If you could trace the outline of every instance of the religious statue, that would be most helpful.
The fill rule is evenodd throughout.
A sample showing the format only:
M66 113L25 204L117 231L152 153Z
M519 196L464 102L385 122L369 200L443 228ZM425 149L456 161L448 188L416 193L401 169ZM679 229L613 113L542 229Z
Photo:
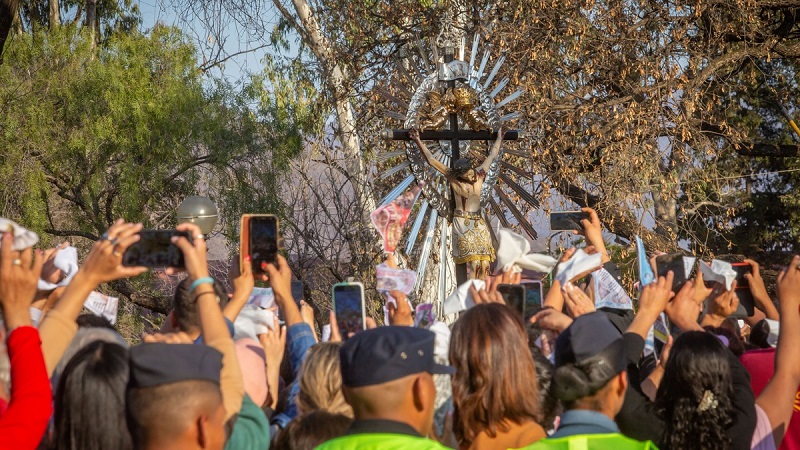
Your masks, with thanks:
M431 91L428 95L428 103L430 110L421 113L420 130L437 130L449 124L450 114L455 114L475 131L489 130L490 128L486 115L476 107L476 96L473 90L466 86L447 88L443 96L439 91Z
M469 264L472 270L471 278L483 279L487 276L490 263L495 260L495 253L490 232L482 213L481 192L487 173L499 154L504 136L508 129L501 127L487 157L477 169L473 168L471 162L465 158L456 160L452 169L436 159L420 138L419 130L413 129L409 131L409 138L415 142L429 164L446 177L455 196L455 209L452 215L452 223L453 237L452 254L456 264Z

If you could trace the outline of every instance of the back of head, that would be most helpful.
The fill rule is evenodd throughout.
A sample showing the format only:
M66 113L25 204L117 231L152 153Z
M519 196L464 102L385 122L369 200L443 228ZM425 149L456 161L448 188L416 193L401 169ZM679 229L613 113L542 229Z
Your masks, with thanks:
M337 414L325 411L316 411L296 417L284 428L277 437L273 448L280 450L312 450L324 442L334 439L343 435L352 422L352 418L341 414Z
M66 366L61 376L55 398L55 432L53 438L53 448L74 450L115 449L127 450L133 448L126 424L125 407L125 393L129 371L127 350L119 345L102 341L94 341L84 347L74 355Z
M453 429L461 445L471 443L479 433L484 431L491 437L496 436L498 430L507 431L506 419L520 424L528 420L538 421L540 417L536 371L532 357L527 347L527 336L522 324L513 311L504 305L494 303L478 305L465 312L456 323L451 336L449 356L451 365L457 370L452 380L454 411Z
M130 377L127 392L128 425L136 448L140 449L158 443L161 447L182 448L181 439L201 425L208 448L222 448L225 440L224 421L225 416L219 382L222 356L218 351L202 345L157 343L139 345L130 350Z
M579 317L557 338L555 352L556 357L555 384L556 397L564 403L565 409L614 410L613 405L603 404L609 400L604 395L614 379L627 368L622 336L602 311L597 311Z
M729 351L716 336L705 332L694 331L681 334L674 342L656 398L656 407L659 414L668 423L664 441L671 449L686 448L711 449L730 447L730 440L725 434L725 430L733 421L733 407L732 403L733 391Z
M299 392L296 399L299 414L305 414L320 410L352 417L353 413L352 408L345 400L342 391L342 382L339 351L341 346L336 343L319 343L309 350L301 367L299 379Z
M176 287L173 299L173 314L179 329L184 332L189 333L193 332L199 328L199 318L194 293L190 292L191 280L188 278L180 282ZM215 279L213 285L220 307L224 307L228 299L227 293L219 280Z
M398 421L408 424L425 436L431 431L436 391L432 374L453 374L453 369L436 363L434 359L434 343L436 335L431 331L414 327L388 326L359 332L344 343L340 350L340 365L344 397L352 407L355 419L382 419Z

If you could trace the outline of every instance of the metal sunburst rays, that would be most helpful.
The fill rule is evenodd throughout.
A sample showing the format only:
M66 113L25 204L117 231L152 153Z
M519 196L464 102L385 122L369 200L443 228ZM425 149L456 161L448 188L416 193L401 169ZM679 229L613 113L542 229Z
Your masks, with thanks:
M403 247L410 264L418 273L417 289L421 288L431 259L439 259L439 279L446 278L453 265L443 263L449 260L450 230L448 225L450 197L449 185L445 178L426 163L415 144L406 141L404 151L393 148L377 155L378 164L390 166L382 171L380 177L386 179L401 173L407 174L402 181L382 199L381 205L391 202L406 190L415 181L424 182L423 196L415 206ZM487 216L496 217L503 227L518 227L535 239L537 234L523 212L540 206L533 188L535 179L532 173L522 167L531 167L524 152L501 149L501 155L490 168L480 195ZM395 60L396 69L394 82L388 88L378 87L375 91L396 108L382 110L384 117L401 122L404 129L419 128L422 113L431 92L442 90L438 65L433 64L439 60L437 45L432 43L432 51L428 52L418 37L413 43L415 54L408 55L403 52ZM480 36L476 35L472 42L468 66L465 60L463 39L457 60L467 67L468 74L459 83L472 89L477 95L477 108L493 129L520 118L521 114L515 110L501 114L501 110L520 97L525 92L520 88L501 97L509 84L507 76L497 81L497 77L506 59L502 54L492 62L489 49L480 52ZM460 153L480 161L486 158L490 143L461 141ZM439 161L449 167L451 154L450 141L441 141L428 146ZM439 283L438 306L442 304L447 293L443 283ZM433 251L433 245L439 245L438 251Z

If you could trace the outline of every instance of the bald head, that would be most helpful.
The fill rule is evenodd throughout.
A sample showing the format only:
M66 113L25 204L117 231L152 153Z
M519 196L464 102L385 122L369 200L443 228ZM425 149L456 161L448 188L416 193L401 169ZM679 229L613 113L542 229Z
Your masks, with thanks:
M355 418L361 420L377 419L390 420L407 423L424 436L430 433L432 425L435 395L435 385L431 374L424 372L404 377L384 383L360 387L343 387L343 391L346 401L352 406Z

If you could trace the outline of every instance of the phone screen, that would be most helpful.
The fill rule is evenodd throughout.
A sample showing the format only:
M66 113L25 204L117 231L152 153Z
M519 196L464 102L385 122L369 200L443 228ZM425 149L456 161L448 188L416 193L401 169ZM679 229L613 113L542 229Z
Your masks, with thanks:
M342 339L347 339L350 335L358 332L364 330L364 306L363 289L360 284L338 284L333 286L333 300L336 319Z
M755 301L750 288L748 280L743 275L752 273L752 266L748 263L732 263L732 268L737 274L735 278L736 282L736 287L735 292L740 302L739 307L732 317L749 317L753 315L755 311Z
M294 279L291 283L291 292L294 299L299 305L300 300L304 300L304 286L302 282Z
M122 264L126 266L134 267L138 266L151 267L167 267L184 268L184 260L183 255L179 248L170 241L173 236L183 236L190 240L192 239L188 232L182 232L174 230L143 230L139 232L140 239L129 247L123 255Z
M672 271L674 275L672 288L672 292L678 292L683 286L687 280L686 268L685 268L683 255L679 253L672 253L674 254L663 255L656 257L656 271L658 277L666 277L668 272Z
M582 229L581 221L585 219L589 219L589 214L581 211L563 211L561 212L552 212L550 215L550 227L551 231L557 231L580 230Z
M518 312L521 317L524 317L525 312L526 292L525 287L521 285L507 284L499 284L496 290L502 295L503 299L507 305Z
M537 281L521 283L525 288L524 318L526 322L535 314L541 310L542 306L542 283Z
M277 218L273 216L253 216L249 218L249 241L252 269L254 273L264 273L262 266L266 263L271 264L275 264L278 250L278 239Z

